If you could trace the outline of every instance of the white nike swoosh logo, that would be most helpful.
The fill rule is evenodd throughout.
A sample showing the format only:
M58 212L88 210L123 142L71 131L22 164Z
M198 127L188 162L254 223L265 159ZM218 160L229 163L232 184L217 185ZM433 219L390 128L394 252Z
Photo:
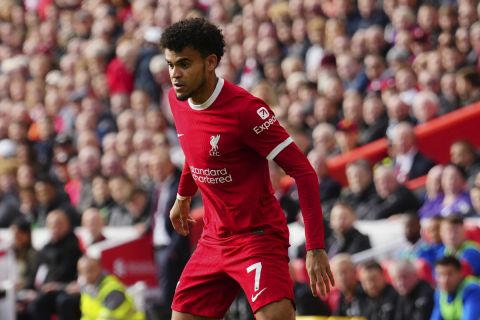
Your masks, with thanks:
M266 287L264 288L259 292L255 295L252 294L252 302L255 302L260 294L262 294L264 290L268 289Z
M181 137L185 134L177 134L177 137Z

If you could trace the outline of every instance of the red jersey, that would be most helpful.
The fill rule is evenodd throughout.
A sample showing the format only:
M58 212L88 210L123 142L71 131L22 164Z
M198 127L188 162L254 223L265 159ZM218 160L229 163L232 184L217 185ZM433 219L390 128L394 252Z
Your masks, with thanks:
M176 126L179 141L185 155L185 166L179 191L180 196L192 196L194 189L189 185L192 179L201 191L205 209L204 221L205 227L203 236L216 239L258 230L266 232L278 231L285 237L289 237L284 214L278 202L274 196L269 174L268 161L274 158L293 141L289 135L281 126L268 106L262 101L241 88L220 78L211 97L201 105L194 105L189 101L181 101L177 99L173 90L169 91L169 99Z

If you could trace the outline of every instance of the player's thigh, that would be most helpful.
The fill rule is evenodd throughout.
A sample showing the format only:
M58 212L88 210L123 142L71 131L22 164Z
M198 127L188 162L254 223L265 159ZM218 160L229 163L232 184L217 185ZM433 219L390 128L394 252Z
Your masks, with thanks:
M186 313L184 313L173 311L172 316L172 320L215 320L218 318L214 318L204 317L198 316Z
M185 314L191 316L196 316L200 319L213 319L222 318L238 293L240 288L237 282L224 272L222 263L221 252L221 248L199 244L197 248L187 264L181 276L175 292L172 308L177 313L179 317Z
M256 312L265 306L286 299L293 305L293 285L289 271L288 244L280 240L277 241L274 237L269 237L252 237L252 241L247 245L244 246L231 262L227 271L241 286L253 311Z
M295 313L293 305L291 300L287 299L282 299L282 300L271 303L259 309L255 314L256 320L295 320Z

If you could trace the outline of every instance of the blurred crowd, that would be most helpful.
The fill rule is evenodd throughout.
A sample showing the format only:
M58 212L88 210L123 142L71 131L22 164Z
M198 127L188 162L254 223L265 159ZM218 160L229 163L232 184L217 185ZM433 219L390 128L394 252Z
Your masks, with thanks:
M90 226L135 226L140 235L153 230L155 257L165 284L164 292L173 292L177 274L188 257L173 261L166 248L183 249L188 243L178 243L171 228L164 221L175 194L182 159L167 99L170 86L168 68L158 44L164 27L186 17L204 16L221 27L227 44L226 51L217 70L218 76L240 85L266 101L311 162L318 175L327 232L327 250L331 258L345 252L352 254L370 248L369 239L353 227L355 220L395 219L399 214L412 213L426 222L449 217L461 218L480 215L480 160L477 149L469 140L459 140L450 146L451 163L439 165L417 150L414 127L480 100L480 6L478 0L193 0L183 1L161 0L1 0L0 5L0 229L26 222L32 228L45 227L53 211L67 217L68 230L94 219ZM343 187L328 175L326 160L386 136L390 141L389 157L377 165L361 160L348 164L346 170L348 185ZM273 187L289 222L301 220L295 186L272 162L271 175ZM29 270L37 282L31 280L29 287L43 293L66 290L57 286L42 287L38 281L66 284L76 278L76 261L86 246L104 238L98 230L83 243L67 278L48 279L48 273L38 277L39 270ZM425 175L427 179L424 193L414 193L404 186L405 182ZM428 253L429 266L435 269L435 259ZM51 254L44 252L41 259L52 259ZM30 294L28 301L38 301L38 296ZM167 305L172 293L167 293L163 304ZM456 268L456 263L447 261L444 265ZM476 266L471 266L473 274L480 274ZM28 261L25 273L35 264ZM42 320L38 310L30 313ZM377 266L369 265L366 270L378 270ZM201 206L201 199L195 199L195 206ZM401 264L397 269L411 269Z

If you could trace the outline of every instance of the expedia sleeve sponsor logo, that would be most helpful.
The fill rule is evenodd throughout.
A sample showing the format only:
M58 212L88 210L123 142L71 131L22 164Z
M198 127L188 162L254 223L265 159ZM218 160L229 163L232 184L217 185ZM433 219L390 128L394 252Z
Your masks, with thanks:
M201 168L197 168L193 166L190 166L190 169L193 179L202 183L213 184L222 184L232 182L233 180L231 175L226 168L219 169Z
M277 120L275 116L273 116L271 117L260 125L253 128L253 130L257 135L267 130L271 127L271 125L275 123Z

